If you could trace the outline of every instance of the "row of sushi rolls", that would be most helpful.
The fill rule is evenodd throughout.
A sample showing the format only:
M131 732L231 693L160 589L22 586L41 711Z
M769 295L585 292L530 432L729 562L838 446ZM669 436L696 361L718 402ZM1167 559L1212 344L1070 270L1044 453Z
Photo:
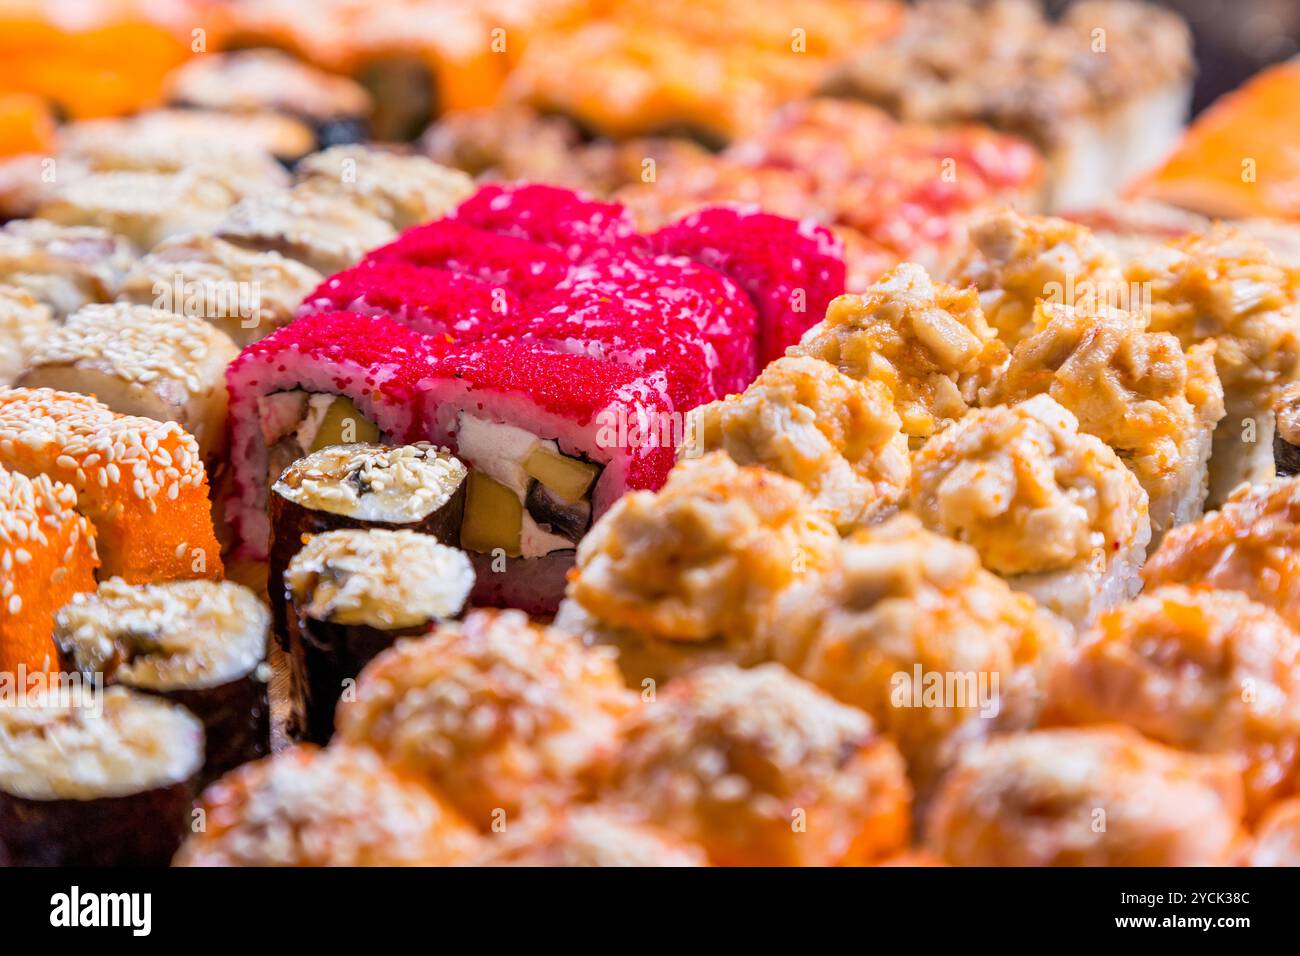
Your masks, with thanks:
M1052 20L1032 1L778 0L618 3L574 26L559 2L516 5L564 26L534 31L486 105L479 53L384 56L377 7L276 2L233 3L242 34L168 74L161 108L60 125L55 148L0 163L0 863L207 865L1300 865L1300 476L1300 243L1300 231L1269 211L1268 168L1242 186L1248 144L1294 133L1266 124L1270 105L1300 97L1300 66L1276 66L1184 127L1193 68L1188 29L1174 13L1139 2L1080 2ZM494 22L494 4L408 3L387 36ZM427 130L403 146L377 140L403 123Z

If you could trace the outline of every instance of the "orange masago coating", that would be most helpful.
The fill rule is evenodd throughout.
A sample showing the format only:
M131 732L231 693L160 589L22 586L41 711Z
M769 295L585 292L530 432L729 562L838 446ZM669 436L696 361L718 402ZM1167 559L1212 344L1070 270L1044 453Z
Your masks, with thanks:
M44 389L0 389L0 465L32 476L44 473L76 490L78 509L93 522L103 565L101 577L120 576L130 584L194 578L221 579L223 568L212 525L206 473L194 438L176 424L117 414L90 397Z

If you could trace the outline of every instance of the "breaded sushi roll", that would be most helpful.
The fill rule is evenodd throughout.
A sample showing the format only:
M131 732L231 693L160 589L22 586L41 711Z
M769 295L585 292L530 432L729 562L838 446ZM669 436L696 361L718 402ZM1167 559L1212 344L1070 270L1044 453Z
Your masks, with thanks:
M1275 804L1264 817L1256 831L1254 842L1247 861L1251 867L1300 867L1300 799L1291 799Z
M477 850L474 832L442 798L418 783L394 773L374 752L361 748L333 747L323 750L310 745L300 745L231 772L206 790L198 805L205 823L188 837L172 862L178 866L305 867L354 866L448 866L467 862Z
M897 509L906 497L911 471L907 441L889 389L876 381L852 379L828 363L806 356L789 356L773 361L745 391L698 408L697 444L687 444L682 455L721 450L740 465L759 465L800 482L808 491L815 506L842 531L883 519Z
M291 670L292 732L301 739L324 745L334 732L336 703L346 694L365 665L401 637L426 633L431 627L462 614L474 583L474 572L464 553L443 545L430 535L409 531L341 529L311 536L287 564L282 583L288 605L289 649Z
M94 574L98 563L93 526L76 511L76 490L41 474L31 478L0 466L0 674L17 675L20 666L31 672L57 670L57 649L50 637L56 611L76 593L94 590Z
M388 319L349 313L324 313L306 316L247 347L226 370L230 401L232 488L225 515L232 526L242 556L264 559L271 538L267 512L269 488L293 462L328 445L385 441L401 443L415 437L421 405L419 383L430 374L434 340Z
M11 221L0 228L0 282L22 288L36 299L50 306L57 319L76 311L86 304L111 301L124 274L131 264L134 254L127 240L104 229L86 226L63 226L40 219Z
M822 359L852 378L875 380L891 389L904 432L914 448L976 405L981 391L1002 376L1008 361L1007 349L984 318L976 292L933 281L921 266L904 262L862 294L842 296L832 302L823 320L809 329L788 353Z
M1272 443L1274 424L1273 407L1281 388L1300 375L1300 273L1282 263L1263 244L1227 226L1217 226L1209 232L1172 241L1129 263L1125 271L1129 282L1148 285L1151 298L1150 330L1175 333L1186 349L1208 340L1215 342L1214 363L1223 386L1226 415L1215 433L1210 463L1209 506L1219 506L1240 482L1265 480L1273 476Z
M227 395L224 370L239 352L226 334L201 319L131 304L88 305L68 318L34 352L18 385L33 389L51 389L93 395L116 413L176 422L197 440L203 460L212 462L225 446Z
M975 549L927 531L915 517L903 514L873 528L858 531L840 543L829 571L809 575L779 595L763 621L763 637L770 656L848 705L863 708L900 747L919 796L923 799L963 745L1002 730L1033 726L1044 674L1062 644L1062 629L1052 616L982 567Z
M933 803L927 826L928 845L949 863L962 866L1233 866L1244 845L1241 780L1228 758L1188 755L1152 742L1122 724L1092 728L1043 730L1002 736L970 747L943 783Z
M304 264L276 253L249 250L207 234L192 234L164 240L131 266L117 290L119 300L204 319L231 338L240 348L260 339L292 320L305 296L323 280L322 275Z
M1045 394L1013 406L974 410L932 439L913 458L910 506L928 528L975 547L984 566L1080 630L1090 624L1098 613L1135 595L1142 588L1139 573L1151 535L1146 495L1134 475L1102 440L1080 432L1075 416Z
M121 577L129 583L201 578L220 580L223 572L220 550L213 531L207 476L196 440L175 423L117 414L88 396L41 389L0 389L0 466L32 475L43 473L76 489L78 510L94 524L103 577Z
M1055 725L1127 724L1159 743L1186 751L1230 756L1243 771L1247 816L1257 816L1270 801L1300 791L1300 636L1275 613L1237 592L1170 585L1151 589L1130 603L1106 612L1054 671L1048 685L1042 722Z
M241 764L265 755L269 749L269 726L267 644L269 613L253 591L231 582L184 581L132 586L116 578L101 583L94 592L77 594L57 614L53 633L64 670L91 679L100 674L106 683L161 696L185 707L202 722L207 742L200 786Z
M599 805L577 805L566 809L529 812L521 822L483 836L483 851L473 862L473 866L488 867L696 867L708 865L707 858L699 847L681 840L665 830L625 819L624 815Z
M609 651L586 649L568 634L531 622L519 611L474 611L463 622L444 625L427 637L401 642L375 659L362 673L354 692L338 709L338 738L345 744L369 746L402 771L427 781L482 832L511 827L532 812L559 807L588 793L594 766L612 756L619 746L620 721L634 706L635 696L625 688Z
M1280 391L1274 405L1275 429L1273 443L1275 469L1278 477L1292 477L1300 472L1300 381L1286 386Z
M1081 430L1102 439L1131 468L1148 494L1154 547L1169 529L1201 516L1208 491L1207 465L1217 424L1223 417L1223 391L1214 368L1213 345L1200 343L1185 350L1172 335L1148 330L1141 314L1107 307L1094 310L1044 303L1035 312L1035 329L1017 344L1005 373L982 392L985 404L1021 402L1037 394L1048 394L1077 417Z
M601 773L600 801L625 809L632 818L663 828L704 848L714 866L857 865L890 855L905 846L910 825L910 788L898 750L861 710L841 704L775 663L747 670L725 665L699 669L667 683L652 700L643 700L624 721L622 743Z
M474 190L473 181L465 173L439 165L426 157L359 145L334 146L305 158L294 169L297 180L320 190L346 196L400 230L446 216Z
M20 287L0 284L0 388L12 385L17 377L23 373L30 357L40 343L48 337L55 327L50 307L36 300L30 293Z
M89 686L81 693L54 693L42 700L0 708L0 866L166 866L190 829L196 777L203 763L204 737L201 722L178 704L120 687L94 692Z

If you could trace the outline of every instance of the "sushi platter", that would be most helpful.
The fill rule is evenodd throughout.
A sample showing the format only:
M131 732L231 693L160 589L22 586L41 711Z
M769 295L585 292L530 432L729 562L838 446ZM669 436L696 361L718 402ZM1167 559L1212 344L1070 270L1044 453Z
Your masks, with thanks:
M1300 126L1300 61L1280 61L1193 110L1205 5L1119 0L663 0L91 2L80 15L0 0L0 511L0 866L925 866L1300 866Z

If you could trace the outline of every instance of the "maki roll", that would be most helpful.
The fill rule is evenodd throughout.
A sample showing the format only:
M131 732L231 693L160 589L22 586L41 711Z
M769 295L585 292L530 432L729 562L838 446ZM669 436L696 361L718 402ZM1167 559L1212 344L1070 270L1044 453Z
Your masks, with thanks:
M9 222L0 228L0 282L20 288L51 308L56 318L61 318L90 303L111 301L123 275L130 266L134 253L125 239L99 227L64 226L38 219Z
M63 699L63 695L0 709L0 865L21 866L166 866L190 829L195 777L203 764L203 725L181 705L116 686L86 700Z
M71 316L36 349L18 385L34 389L46 388L93 395L116 413L176 422L196 439L204 461L213 462L223 449L226 435L227 394L224 370L239 352L224 333L202 319L132 304L89 305Z
M10 386L24 370L31 355L37 347L55 328L50 308L37 300L21 287L0 284L0 387Z
M324 313L305 316L245 349L226 371L230 395L232 487L225 514L233 528L242 557L265 559L270 540L268 489L295 460L329 445L386 441L400 443L418 436L421 381L430 374L435 341L383 316L366 316L353 313Z
M439 218L451 212L459 201L474 191L473 181L463 172L442 166L425 157L392 150L359 146L337 146L305 158L296 168L296 179L321 190L346 196L400 230Z
M429 535L441 542L454 545L458 542L464 509L467 468L445 450L426 443L401 446L366 444L329 445L291 464L271 488L269 510L272 537L269 556L268 589L277 637L287 649L284 572L310 536L337 529L405 529Z
M105 683L161 696L185 707L202 722L207 744L200 786L239 765L267 754L269 745L268 669L265 664L269 615L263 603L248 589L230 582L189 581L131 586L117 578L101 583L96 591L77 595L57 613L53 635L65 670L90 678L102 674Z
M461 204L450 217L458 222L491 232L540 243L560 249L570 259L579 263L615 253L624 256L648 251L648 241L637 232L636 222L621 204L594 200L560 186L534 183L490 184L481 187Z
M1274 406L1275 421L1274 448L1274 460L1277 476L1282 477L1292 477L1300 472L1300 383L1292 383L1283 388Z
M333 735L335 708L341 695L369 661L401 637L425 633L438 622L455 617L463 611L474 583L474 571L463 552L444 546L431 536L408 530L328 530L309 539L289 563L282 580L290 607L289 638L291 665L292 731L301 739L323 744Z
M616 811L597 805L576 805L564 809L531 813L518 824L505 831L486 834L483 842L484 850L472 863L479 867L698 867L707 865L707 858L699 847L681 840L667 831L627 819Z
M29 475L47 474L54 480L70 485L76 492L78 510L94 524L103 577L121 577L131 583L197 578L221 579L223 571L220 550L213 530L207 476L196 441L175 423L120 415L90 397L42 389L0 389L0 466Z

